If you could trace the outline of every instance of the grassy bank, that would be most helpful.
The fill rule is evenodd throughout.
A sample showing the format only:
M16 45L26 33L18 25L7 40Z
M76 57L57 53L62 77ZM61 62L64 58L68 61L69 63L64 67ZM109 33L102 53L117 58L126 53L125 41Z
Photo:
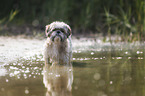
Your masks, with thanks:
M106 36L117 35L121 37L122 41L140 41L144 40L145 34L145 1L143 0L90 0L58 0L12 0L10 1L6 0L1 3L0 4L0 13L1 11L0 18L0 25L2 25L0 29L0 34L3 34L3 30L8 28L12 25L14 24L17 26L25 26L25 25L32 28L32 27L44 30L45 29L43 27L47 24L57 20L66 22L67 23L72 27L74 33L77 34L84 34L95 33L93 34L100 33L104 35L102 36ZM21 33L26 33L24 32L18 32ZM8 4L6 3L9 2Z

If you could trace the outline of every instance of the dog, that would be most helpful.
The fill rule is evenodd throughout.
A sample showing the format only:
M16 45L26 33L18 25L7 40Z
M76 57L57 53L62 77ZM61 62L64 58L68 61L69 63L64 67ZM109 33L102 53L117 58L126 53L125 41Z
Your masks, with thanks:
M52 24L46 25L45 33L47 38L47 39L44 46L44 56L45 64L50 64L48 63L56 64L65 65L69 65L72 57L72 51L71 36L72 34L70 26L63 22L56 21L54 22L50 23Z
M55 21L48 25L46 25L45 33L47 38L44 45L44 55L45 65L43 69L44 74L43 77L43 82L45 86L47 89L46 96L72 96L71 93L72 86L73 80L73 70L71 62L72 55L72 51L71 36L72 34L70 26L63 22Z

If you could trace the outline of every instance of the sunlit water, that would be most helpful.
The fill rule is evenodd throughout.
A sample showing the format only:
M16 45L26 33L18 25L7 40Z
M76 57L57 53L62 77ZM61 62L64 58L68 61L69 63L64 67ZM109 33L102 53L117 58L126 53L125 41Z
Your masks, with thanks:
M64 67L57 68L57 70L53 69L53 71L49 73L47 78L55 85L53 92L48 92L49 84L45 84L49 82L44 81L47 75L45 75L45 68L42 54L38 54L34 56L30 57L19 58L18 60L11 63L6 63L0 66L0 96L145 96L145 69L144 71L145 54L144 52L145 48L144 44L127 44L123 43L117 44L112 44L108 43L102 44L89 41L88 42L84 41L78 45L76 41L75 41L73 49L73 56L72 61L73 69ZM65 84L68 88L68 92L66 90ZM62 76L61 80L57 79ZM53 73L56 76L52 76ZM64 83L63 80L67 80ZM57 84L58 86L60 88L57 88ZM66 73L69 72L71 73Z

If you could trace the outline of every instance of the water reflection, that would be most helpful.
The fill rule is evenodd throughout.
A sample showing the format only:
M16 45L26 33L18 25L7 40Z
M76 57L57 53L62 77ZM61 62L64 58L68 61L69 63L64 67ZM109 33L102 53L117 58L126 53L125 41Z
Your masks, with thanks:
M73 95L78 96L145 96L145 70L144 71L145 65L145 54L144 49L140 47L140 49L131 49L125 50L113 49L109 51L108 50L104 51L96 52L98 51L90 51L78 53L73 54L73 59L75 63L78 62L74 66L74 71L75 77L73 87ZM83 91L86 90L87 88L87 91Z
M72 91L73 75L73 71L72 66L56 65L51 65L53 66L47 65L45 65L43 69L44 73L43 78L43 82L46 88L47 88L46 95L47 96L72 96L71 89Z
M30 58L21 58L17 61L0 66L0 96L73 96L129 96L145 96L145 46L127 47L126 46L120 47L112 47L98 48L86 50L81 50L77 49L73 54L73 71L71 66L65 66L55 65L51 66L47 65L44 65L43 57L41 54ZM73 80L73 73L75 74ZM72 88L72 81L74 86Z
M7 74L7 70L2 66L0 66L0 76L5 76Z

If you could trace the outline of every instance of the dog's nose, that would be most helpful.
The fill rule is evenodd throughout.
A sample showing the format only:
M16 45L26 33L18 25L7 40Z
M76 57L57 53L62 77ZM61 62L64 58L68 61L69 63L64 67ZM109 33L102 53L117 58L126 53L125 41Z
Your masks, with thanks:
M61 32L58 30L57 33L58 34Z

